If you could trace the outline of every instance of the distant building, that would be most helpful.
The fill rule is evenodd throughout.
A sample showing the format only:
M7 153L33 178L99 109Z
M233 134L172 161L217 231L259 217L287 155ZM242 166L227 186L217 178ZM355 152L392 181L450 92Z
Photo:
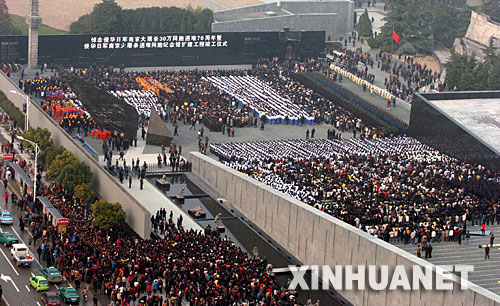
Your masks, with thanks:
M491 20L489 16L484 14L473 11L471 15L471 21L464 38L456 38L454 44L455 51L459 54L473 55L482 60L486 56L482 50L488 46L491 38L493 41L493 45L497 48L497 54L500 55L500 24Z
M354 15L354 2L349 0L299 1L290 0L265 3L243 7L230 9L226 9L222 1L212 0L205 0L206 6L214 11L214 21L212 24L212 31L217 32L249 32L282 31L286 28L292 31L325 31L325 38L327 41L338 40L342 37L345 38L353 31Z

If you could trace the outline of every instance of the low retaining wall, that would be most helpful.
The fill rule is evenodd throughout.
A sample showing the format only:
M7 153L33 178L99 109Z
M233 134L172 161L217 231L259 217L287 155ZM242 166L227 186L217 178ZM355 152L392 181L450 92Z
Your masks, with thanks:
M192 172L226 198L232 206L304 264L311 265L328 265L332 267L336 265L388 265L390 270L396 265L404 265L409 276L413 265L430 266L428 262L349 225L308 205L282 193L210 158L197 152L190 152L190 160L192 164ZM469 282L469 289L461 290L458 276L453 277L453 291L419 290L387 290L375 291L370 289L359 291L342 290L337 292L355 305L481 305L500 306L500 297L487 290ZM433 266L433 278L443 273L440 269Z
M128 192L124 187L119 184L106 170L101 167L91 154L86 151L83 147L70 136L34 102L31 102L29 108L29 122L30 126L35 127L47 128L51 133L53 140L56 145L64 146L68 150L72 152L78 158L89 166L93 174L93 179L92 186L99 198L112 202L117 202L121 203L127 217L126 221L133 230L139 235L144 238L150 238L150 213L137 201ZM8 99L19 108L22 109L22 103L26 102L26 98L9 91L23 92L4 73L0 71L0 90L4 92Z

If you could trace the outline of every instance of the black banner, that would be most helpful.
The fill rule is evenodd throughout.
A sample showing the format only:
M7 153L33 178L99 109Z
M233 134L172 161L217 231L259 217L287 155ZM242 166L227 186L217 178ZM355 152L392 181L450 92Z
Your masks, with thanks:
M163 33L141 34L106 34L84 35L39 35L39 64L43 63L79 67L87 67L94 64L109 66L118 66L123 64L127 67L148 66L180 66L203 65L250 64L263 57L284 57L287 49L287 42L280 37L280 32L225 32L221 33ZM0 62L14 62L23 64L27 63L27 50L28 40L27 36L0 36ZM301 42L294 44L294 54L296 58L305 57L316 57L324 50L325 33L321 31L301 32Z

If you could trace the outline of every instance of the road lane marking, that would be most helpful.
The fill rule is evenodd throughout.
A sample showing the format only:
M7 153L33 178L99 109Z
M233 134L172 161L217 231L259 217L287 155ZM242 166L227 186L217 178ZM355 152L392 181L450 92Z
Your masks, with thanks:
M11 228L14 232L25 245L28 246L28 244L26 244L26 243L17 232L13 226L12 225L10 226ZM40 267L42 267L42 266L38 260L33 254L32 252L31 254L33 259L37 262ZM29 250L29 247L28 248Z
M7 306L11 306L10 305L4 295L3 298L2 296L3 300Z
M39 302L36 303L38 304L36 305L41 306Z
M31 273L32 277L35 277L35 275L32 271Z
M1 248L0 251L5 258L16 274L17 275L19 275L18 271L15 268L12 264L9 259L3 251Z
M6 282L7 284L10 281L13 285L15 289L16 289L18 293L19 291L19 290L17 286L14 282L12 278L10 276L6 275L5 275L2 273L0 278Z
M30 290L28 286L26 284L25 287L26 288L29 293L30 291Z
M56 289L60 290L59 289L59 288L57 284L55 284Z

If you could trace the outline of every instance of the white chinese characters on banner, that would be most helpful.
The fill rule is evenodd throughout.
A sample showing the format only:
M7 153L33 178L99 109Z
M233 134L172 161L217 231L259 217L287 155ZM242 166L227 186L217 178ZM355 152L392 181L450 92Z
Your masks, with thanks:
M192 34L190 35L165 35L129 36L118 35L112 36L92 36L89 41L83 44L83 50L110 49L156 49L179 48L223 48L228 47L228 43L221 34L212 34L196 35Z

